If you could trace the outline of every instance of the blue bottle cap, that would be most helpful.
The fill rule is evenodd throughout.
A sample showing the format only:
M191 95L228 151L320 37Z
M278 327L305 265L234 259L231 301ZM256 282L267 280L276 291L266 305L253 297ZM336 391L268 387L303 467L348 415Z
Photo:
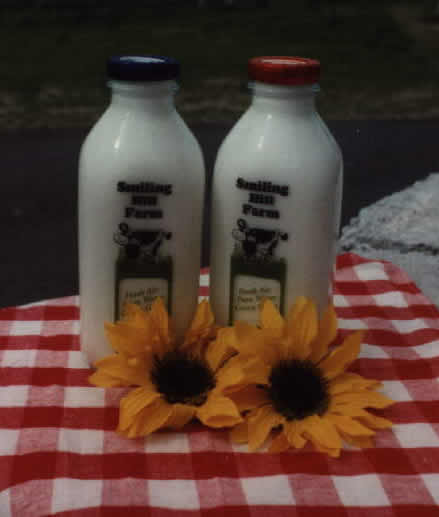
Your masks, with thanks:
M107 62L107 74L110 79L125 81L160 81L177 79L180 74L180 66L179 62L172 58L160 56L112 56Z

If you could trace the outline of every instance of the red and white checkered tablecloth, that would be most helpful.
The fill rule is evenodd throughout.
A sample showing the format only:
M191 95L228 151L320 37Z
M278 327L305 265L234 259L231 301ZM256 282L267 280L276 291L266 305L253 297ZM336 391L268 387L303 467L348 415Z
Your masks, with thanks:
M246 452L246 447L231 444L226 431L209 431L196 423L184 432L161 432L148 439L127 440L114 433L118 417L118 400L125 389L102 389L88 385L89 368L79 349L78 297L70 297L0 310L0 517L36 517L47 515L78 517L136 516L161 517L181 516L292 517L431 517L439 513L439 312L403 272L391 264L366 260L351 254L339 256L335 288L335 301L341 330L368 328L361 354L353 368L365 376L383 380L384 392L398 402L382 413L394 422L393 430L378 431L375 449L360 450L350 448L343 451L340 459L331 459L310 449L276 454Z

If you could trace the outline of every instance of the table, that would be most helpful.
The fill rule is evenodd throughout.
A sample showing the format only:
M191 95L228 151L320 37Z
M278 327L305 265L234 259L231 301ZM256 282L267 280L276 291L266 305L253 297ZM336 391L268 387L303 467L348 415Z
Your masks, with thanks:
M118 401L125 389L104 389L91 386L86 381L91 372L79 348L78 297L66 297L0 310L0 517L35 517L54 515L68 517L146 516L157 517L185 516L317 517L398 517L439 515L439 312L404 273L392 264L364 259L352 254L338 256L334 297L341 333L360 328L368 329L360 357L351 368L365 376L382 380L384 392L398 403L379 413L395 422L393 429L377 432L376 448L360 450L346 447L339 459L331 459L310 449L276 454L246 452L246 447L231 444L225 431L206 430L197 424L190 425L184 433L160 432L148 439L127 440L115 434L118 412Z

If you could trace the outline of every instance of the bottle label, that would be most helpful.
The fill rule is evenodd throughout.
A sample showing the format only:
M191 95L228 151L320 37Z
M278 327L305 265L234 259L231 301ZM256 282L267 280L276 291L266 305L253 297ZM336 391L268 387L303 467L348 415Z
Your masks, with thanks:
M285 292L286 271L287 267L285 259L278 256L277 249L280 242L289 240L289 235L277 226L278 220L282 217L275 201L280 197L289 196L290 190L288 185L275 184L266 180L248 181L240 177L236 181L236 188L246 191L241 209L242 215L237 221L232 233L235 244L231 260L230 311L229 317L230 323L240 320L255 324L259 324L259 315L260 303L265 299L270 299L279 310L283 312ZM264 219L264 228L247 220L249 216Z
M117 185L117 191L127 197L127 203L123 210L123 218L113 236L114 242L120 247L116 265L115 306L115 320L120 319L123 315L126 303L135 303L146 309L150 309L152 304L157 297L162 297L165 304L170 312L173 267L172 257L163 253L164 244L172 238L172 233L161 226L159 221L163 218L163 211L160 205L160 197L172 195L172 185L149 182L129 183L120 181ZM138 220L152 222L139 228Z

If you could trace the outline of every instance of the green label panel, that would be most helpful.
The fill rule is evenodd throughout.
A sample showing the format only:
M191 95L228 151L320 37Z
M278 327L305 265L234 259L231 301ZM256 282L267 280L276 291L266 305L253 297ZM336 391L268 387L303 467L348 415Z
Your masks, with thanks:
M272 260L268 262L258 261L250 262L241 255L235 253L231 258L230 312L229 315L229 323L232 324L236 321L240 320L257 325L259 322L259 311L262 300L266 299L270 299L279 310L283 313L285 292L286 264L284 260Z
M121 257L116 263L116 281L115 292L116 296L115 305L115 320L118 320L123 314L123 308L126 303L135 303L145 309L150 309L153 302L157 297L162 297L169 313L172 294L172 261L171 257L164 257L155 262L140 262Z

